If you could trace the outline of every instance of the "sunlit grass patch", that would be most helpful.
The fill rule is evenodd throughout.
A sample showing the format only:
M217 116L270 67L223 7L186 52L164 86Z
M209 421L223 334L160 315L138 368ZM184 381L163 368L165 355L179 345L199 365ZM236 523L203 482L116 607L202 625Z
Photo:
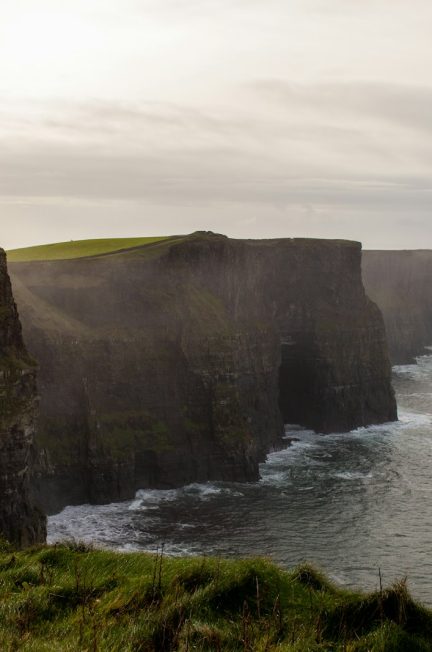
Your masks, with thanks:
M73 259L77 258L97 256L115 252L153 244L160 242L169 238L169 236L157 236L153 237L131 238L96 239L80 240L49 244L11 250L7 252L8 262L22 262L41 261Z

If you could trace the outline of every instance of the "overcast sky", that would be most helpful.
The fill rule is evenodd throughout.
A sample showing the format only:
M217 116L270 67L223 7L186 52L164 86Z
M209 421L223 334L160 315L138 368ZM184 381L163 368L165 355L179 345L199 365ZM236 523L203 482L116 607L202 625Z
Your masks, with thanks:
M159 235L207 229L238 237L334 237L361 240L367 248L432 248L432 3L428 0L155 0L15 0L0 8L0 246L8 248L46 242L93 237Z

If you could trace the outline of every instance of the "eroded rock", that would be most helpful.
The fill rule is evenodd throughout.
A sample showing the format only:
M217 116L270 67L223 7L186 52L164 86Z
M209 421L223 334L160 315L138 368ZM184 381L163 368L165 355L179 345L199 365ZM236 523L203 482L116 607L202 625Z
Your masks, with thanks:
M24 347L18 314L12 295L4 251L0 249L0 534L10 542L22 546L44 541L46 534L45 517L39 509L34 506L30 493L30 466L32 462L37 397L36 392L36 366Z

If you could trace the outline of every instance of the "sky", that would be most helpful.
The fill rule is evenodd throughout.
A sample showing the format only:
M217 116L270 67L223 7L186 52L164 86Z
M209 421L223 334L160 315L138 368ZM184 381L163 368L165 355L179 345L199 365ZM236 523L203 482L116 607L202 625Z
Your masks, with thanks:
M366 248L432 248L432 3L428 0L249 0L23 0L15 0L0 7L0 245L6 249L35 244L85 238L160 235L210 230L236 237L306 237L360 239Z

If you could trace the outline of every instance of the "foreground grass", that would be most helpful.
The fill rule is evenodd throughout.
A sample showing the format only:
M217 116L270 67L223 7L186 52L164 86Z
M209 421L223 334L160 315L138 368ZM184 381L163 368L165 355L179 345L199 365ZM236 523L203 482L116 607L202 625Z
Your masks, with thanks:
M168 239L168 236L160 236L156 237L101 239L71 241L30 247L7 251L8 262L23 262L57 260L62 260L101 255L126 250L132 248L151 244Z
M142 554L122 554L85 548L77 545L37 548L19 553L5 550L0 553L0 644L2 651L54 652L105 651L118 652L211 651L304 652L310 651L379 652L432 651L432 613L413 602L403 583L377 594L365 595L339 590L308 566L287 573L265 560L227 561L212 559L180 559Z

